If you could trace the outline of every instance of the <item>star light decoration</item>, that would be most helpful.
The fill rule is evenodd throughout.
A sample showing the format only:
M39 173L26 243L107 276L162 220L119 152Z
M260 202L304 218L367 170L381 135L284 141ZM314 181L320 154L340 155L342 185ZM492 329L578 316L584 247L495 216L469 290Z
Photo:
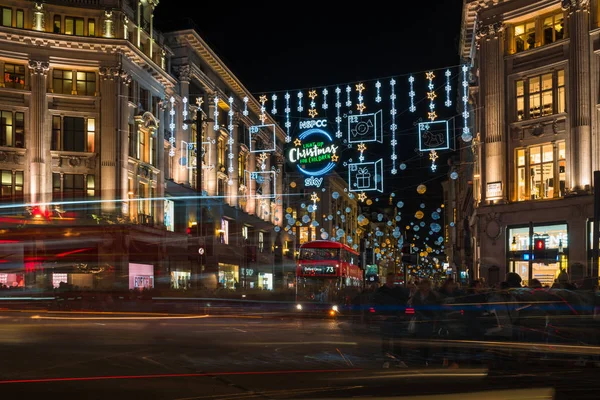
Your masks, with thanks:
M364 202L367 198L367 194L366 196L365 192L361 192L357 197L359 201Z
M427 92L427 97L430 101L429 108L428 117L432 122L437 118L437 114L435 112L435 99L437 96L434 90L433 80L435 77L434 71L430 71L426 73L426 78L428 81L428 88L429 92Z
M259 101L261 104L260 113L261 111L260 118L261 121L264 125L264 123L266 119L266 113L265 115L266 109L265 104L267 100L267 96L266 95L262 95L259 97Z
M339 156L335 154L334 153L331 157L331 161L333 162L337 162L339 158Z
M360 153L359 159L362 163L364 160L364 154L363 154L367 147L364 143L359 143L357 147L357 149Z
M435 150L431 150L429 155L429 159L432 161L431 168L432 171L435 172L437 168L436 161L439 157L436 151Z
M297 147L300 147L302 143L300 139L298 138L297 137L294 141L294 145Z
M365 87L363 83L359 83L354 86L356 86L356 90L358 93L358 98L357 110L358 110L361 115L366 108L366 107L363 102L364 98L362 94L365 89Z
M317 110L313 108L309 109L308 113L311 118L315 118L318 114Z
M266 164L265 164L268 157L267 153L263 152L263 154L262 152L258 158L258 159L261 163L261 170L265 170L266 168Z

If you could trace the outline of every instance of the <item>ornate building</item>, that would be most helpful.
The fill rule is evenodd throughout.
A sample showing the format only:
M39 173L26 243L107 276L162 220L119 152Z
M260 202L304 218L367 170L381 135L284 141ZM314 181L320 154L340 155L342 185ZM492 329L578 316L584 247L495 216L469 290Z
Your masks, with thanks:
M261 162L270 173L259 196L251 176L257 169L256 153L249 151L247 128L259 123L260 105L195 31L157 32L153 27L154 13L158 0L122 1L113 0L24 2L7 0L2 3L2 22L0 28L0 153L1 196L0 215L0 285L44 289L64 283L87 288L139 288L159 286L181 289L195 285L235 287L243 273L248 287L273 288L277 241L283 240L273 231L282 219L281 143L284 134L277 126L267 154ZM197 126L203 127L201 136L203 163L195 164ZM259 256L247 257L246 249L260 246ZM204 194L197 188L198 165L203 165L200 175ZM248 278L248 262L255 263L253 278ZM194 120L198 114L209 117L198 125Z
M591 272L591 220L593 216L592 175L600 166L599 120L597 109L600 104L597 81L600 74L598 52L600 41L600 9L598 0L465 0L464 4L460 51L463 58L471 67L470 116L475 139L462 150L461 166L475 163L461 174L459 229L466 234L464 262L470 262L469 255L474 258L470 265L472 277L482 276L492 283L503 280L505 272L518 272L526 283L535 278L546 284L552 284L560 269L567 269L574 281ZM536 258L532 249L535 238L543 239L546 250Z

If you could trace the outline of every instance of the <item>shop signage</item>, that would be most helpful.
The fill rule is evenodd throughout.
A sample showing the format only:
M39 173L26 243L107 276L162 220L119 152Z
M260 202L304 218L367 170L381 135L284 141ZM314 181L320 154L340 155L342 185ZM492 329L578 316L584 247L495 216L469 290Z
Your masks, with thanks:
M487 183L487 196L488 198L497 197L502 197L502 182L489 182L491 183Z
M302 131L291 144L292 145L287 152L287 160L306 176L305 181L305 186L312 187L320 187L323 182L322 176L333 170L336 166L338 161L338 153L339 146L335 144L332 135L324 129L327 125L327 120L324 119L320 120L299 121L299 127Z

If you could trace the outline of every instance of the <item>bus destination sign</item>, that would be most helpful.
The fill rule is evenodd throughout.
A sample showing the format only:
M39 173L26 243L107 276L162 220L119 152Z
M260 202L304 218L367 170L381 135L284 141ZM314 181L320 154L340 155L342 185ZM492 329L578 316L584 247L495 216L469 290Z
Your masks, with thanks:
M334 266L330 265L304 265L302 268L302 273L308 275L335 275L336 273L336 269Z

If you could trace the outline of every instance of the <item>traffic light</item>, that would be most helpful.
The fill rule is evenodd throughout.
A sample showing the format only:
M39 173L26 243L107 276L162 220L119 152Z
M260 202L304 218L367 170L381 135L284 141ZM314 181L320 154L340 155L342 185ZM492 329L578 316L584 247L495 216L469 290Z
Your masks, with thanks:
M539 260L541 260L547 258L546 255L546 240L541 238L535 238L534 241L534 252L533 250L534 259Z

